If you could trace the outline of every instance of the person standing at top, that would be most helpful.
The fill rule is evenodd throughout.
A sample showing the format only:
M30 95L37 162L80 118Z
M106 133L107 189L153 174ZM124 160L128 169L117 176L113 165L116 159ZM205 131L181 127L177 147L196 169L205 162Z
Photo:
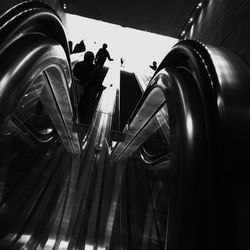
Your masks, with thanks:
M76 44L74 48L73 53L77 53L84 52L86 49L86 47L83 40L81 40L80 43Z
M157 68L157 62L155 61L153 61L152 65L148 66L155 71Z
M80 81L82 86L85 87L93 76L95 72L94 57L94 53L91 51L86 51L84 55L84 56L83 60L76 63L73 69L73 73L76 78Z
M99 49L96 55L95 60L95 64L97 68L97 69L101 70L107 58L109 61L113 61L113 60L110 56L109 52L107 50L107 45L105 42L102 47L102 48Z
M74 66L73 71L74 77L80 81L80 89L78 85L78 99L79 101L78 108L80 119L89 116L91 112L92 112L97 99L105 88L102 84L100 73L96 68L94 63L94 59L95 57L93 52L91 51L86 51L84 55L84 60L76 63L75 68Z
M83 60L76 63L73 69L74 82L76 83L77 95L77 99L78 103L79 103L81 99L82 99L87 85L90 81L93 76L94 76L95 72L94 57L95 57L93 52L91 51L87 51L84 55L84 56Z
M73 51L73 42L72 41L68 41L69 51L71 55Z

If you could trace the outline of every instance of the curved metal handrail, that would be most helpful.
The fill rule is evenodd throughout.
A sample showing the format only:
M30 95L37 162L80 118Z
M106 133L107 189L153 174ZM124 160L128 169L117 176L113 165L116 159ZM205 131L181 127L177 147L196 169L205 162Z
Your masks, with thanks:
M169 177L167 184L169 188L168 219L166 233L165 249L181 249L186 248L195 249L202 243L211 241L210 247L224 244L229 234L233 231L234 223L239 223L240 228L245 226L235 216L235 206L244 207L238 200L238 194L243 194L247 196L246 179L249 162L248 151L250 147L250 118L249 114L250 106L250 69L238 56L224 48L219 48L211 46L205 46L198 42L189 40L178 42L160 64L143 96L140 100L126 127L127 128L125 142L117 144L112 154L115 161L122 160L133 154L138 147L162 124L167 127L163 130L170 139L169 144L171 156L170 163L165 162L165 168L173 170L167 173ZM165 108L166 112L162 120L157 120L155 115L160 109L161 102ZM226 237L222 237L216 232L216 228L220 228L219 232L223 231Z
M130 118L127 127L129 128L136 117L143 104L156 84L156 80L165 68L170 69L175 68L176 70L185 69L191 75L194 80L194 84L198 90L200 100L204 119L205 132L207 140L207 148L210 152L211 156L216 153L218 146L217 140L219 135L227 133L227 136L233 132L233 127L238 128L242 133L240 136L242 139L247 131L242 132L238 120L240 114L243 123L248 123L247 108L249 105L247 95L249 91L249 85L247 82L249 75L249 69L240 58L224 48L216 48L212 46L206 46L196 41L187 40L177 43L162 61L154 75L149 85ZM220 139L221 146L219 147L223 149L223 140L228 138ZM239 141L238 135L234 135L234 141ZM233 105L240 112L236 115ZM245 143L248 144L245 138ZM162 80L160 84L162 87Z
M21 37L25 36L29 34L35 34L40 33L56 41L62 46L65 52L68 61L70 62L70 56L68 48L68 44L65 30L63 25L59 17L55 11L48 5L40 1L26 1L21 3L14 6L0 16L0 30L2 39L1 40L1 46L0 53L4 50L13 42ZM68 83L70 86L71 82Z
M38 33L50 38L60 44L64 50L69 65L71 65L70 52L69 54L68 43L65 29L58 15L51 7L44 3L40 1L25 1L13 7L1 15L0 20L0 32L1 36L0 47L0 54L9 46L18 39L25 36ZM66 75L71 75L68 79L67 85L69 89L69 93L73 102L74 115L75 114L74 120L78 121L77 110L77 100L74 87L71 67L67 67L64 69Z
M55 12L48 6L41 2L32 2L28 1L14 7L1 16L0 21L0 34L1 38L0 45L0 55L1 61L5 63L2 66L0 78L1 83L0 96L0 101L1 105L0 112L0 118L3 122L0 127L4 127L15 107L21 99L20 99L41 71L45 69L47 81L52 83L49 88L53 93L52 98L56 100L55 104L61 116L60 121L64 124L61 128L61 136L67 140L63 140L66 144L70 143L67 148L76 152L80 152L80 143L77 134L71 132L73 119L77 119L75 116L77 112L72 85L72 75L67 41L63 25ZM52 74L56 74L59 79L54 78ZM16 58L13 60L13 54ZM11 101L10 96L13 96Z
M183 84L183 77L188 77L189 81L194 81L185 71L181 70L177 71L173 69L167 71L163 69L155 76L150 86L146 91L137 107L138 111L132 120L127 126L126 137L124 142L117 144L112 154L113 160L123 159L129 155L140 145L154 132L163 124L169 124L169 112L174 112L171 110L174 110L172 106L175 101L176 100L172 100L173 90L173 86L176 85L178 95L185 95L182 90L186 86L179 86ZM169 129L172 126L169 126L168 131L165 131L167 138L170 134ZM183 107L188 105L186 103L182 103ZM181 100L181 102L186 102L186 100ZM177 115L173 113L173 117ZM196 101L199 101L198 97Z
M4 176L1 180L2 186L0 191L1 215L0 245L4 248L20 248L22 235L28 232L31 239L37 229L41 228L41 221L49 224L51 217L58 213L61 217L66 210L61 205L60 199L65 199L65 203L77 177L76 173L79 165L81 148L77 133L72 132L73 119L76 113L72 99L72 75L66 37L60 20L52 9L41 2L34 2L28 1L14 7L0 17L0 59L1 63L0 78L0 113L1 146L1 155L5 160L1 161L1 166ZM25 126L25 113L21 114L15 111L19 111L25 106L32 106L32 102L37 99L42 102L46 115L49 114L49 128L55 128L52 132L44 133L42 129L38 131L30 126ZM34 249L39 245L39 240L24 242L30 248ZM33 228L31 232L27 229L31 224ZM52 139L56 143L50 143Z
M233 155L235 163L241 161L248 160L246 149L250 146L248 141L249 133L248 127L250 122L248 114L248 110L250 105L249 96L250 89L248 81L250 74L249 66L245 64L243 60L238 56L225 48L220 48L209 45L204 45L197 41L189 40L179 42L162 62L159 68L164 67L185 67L191 72L195 79L201 97L206 129L206 135L208 139L208 144L215 158L222 159L224 165L228 155ZM231 157L229 165L233 162ZM233 147L237 144L237 148Z

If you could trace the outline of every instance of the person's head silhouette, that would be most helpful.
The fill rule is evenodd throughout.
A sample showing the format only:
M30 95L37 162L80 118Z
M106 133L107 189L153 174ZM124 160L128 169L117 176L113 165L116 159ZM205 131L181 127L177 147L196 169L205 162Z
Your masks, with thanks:
M153 61L151 66L150 64L150 68L154 70L158 69L157 68L157 63L158 62L154 61Z
M105 49L107 48L107 44L105 42L103 45L104 50Z
M85 51L84 57L84 61L88 62L93 63L95 57L93 52L89 51L87 51L86 53Z

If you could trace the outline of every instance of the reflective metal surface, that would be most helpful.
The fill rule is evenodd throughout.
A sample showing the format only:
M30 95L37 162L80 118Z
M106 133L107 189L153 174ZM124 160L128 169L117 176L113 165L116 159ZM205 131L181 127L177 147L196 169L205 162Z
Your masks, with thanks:
M41 91L41 97L40 97L44 107L47 106L47 112L50 116L57 109L58 118L50 117L50 118L58 128L57 129L66 147L73 152L80 151L79 141L77 135L70 132L73 123L74 103L72 107L70 99L71 70L67 55L63 47L56 42L58 39L64 47L66 39L63 27L55 14L42 3L25 3L19 5L11 10L1 17L1 25L0 30L1 36L5 39L1 39L0 54L1 61L5 62L2 68L0 76L0 101L1 105L0 112L0 119L5 122L1 124L4 128L23 95L30 95L27 90L40 73L44 71L44 89L45 95ZM55 37L55 33L49 29L45 28L48 21L58 32L57 37ZM53 104L49 105L50 100L54 100L54 95L57 101ZM43 96L46 96L47 100L42 101ZM45 34L51 37L52 38L45 38ZM62 109L58 110L58 105ZM54 111L50 110L54 107Z
M66 43L66 37L59 19L51 9L40 3L25 2L14 8L0 18L0 59L3 63L0 74L0 117L1 121L0 140L0 167L1 171L0 206L0 249L45 249L51 245L63 247L67 244L67 230L70 226L69 219L72 213L72 203L74 199L79 169L81 148L77 134L71 131L74 113L70 91L71 77L70 61L68 60Z
M149 91L148 97L144 99L142 104L140 110L136 112L135 118L133 120L125 129L124 131L126 135L125 140L123 143L119 143L113 151L112 156L114 160L116 160L120 158L120 156L128 145L134 141L136 136L138 135L140 130L142 130L144 126L150 126L149 131L157 129L157 123L156 121L152 123L152 122L148 125L148 124L150 120L164 104L165 98L163 92L161 89L162 86L158 87L158 86L155 88L151 90L153 91ZM140 138L141 138L140 143L139 144L135 142L136 146L132 147L131 149L132 153L143 141L141 141L142 140L146 141L147 137L144 133ZM160 80L162 76L163 75L159 75ZM151 132L150 132L148 136L149 136ZM155 127L155 129L152 128Z
M111 146L110 135L111 131L112 117L115 107L117 86L119 83L119 69L118 65L115 61L109 69L103 83L106 88L102 94L85 138L83 139L82 165L79 175L78 189L76 194L77 198L74 204L74 217L71 218L72 228L69 241L69 249L86 249L95 247L105 249L110 243L110 229L112 232L114 214L115 204L117 201L120 187L119 174L115 172L116 168L112 163L109 158Z
M165 162L165 171L161 168L167 175L168 199L167 227L164 249L198 249L200 244L205 249L231 247L235 248L242 243L235 233L235 226L232 222L237 223L237 227L241 232L245 232L245 224L239 219L243 216L245 220L249 221L245 213L241 213L238 209L250 210L250 203L247 192L250 186L246 184L249 142L249 86L248 82L250 70L240 58L225 49L206 46L194 41L182 41L175 46L161 63L149 85L136 110L128 122L125 143L118 143L113 153L114 159L125 159L129 160L128 156L138 157L138 151L133 152L156 130L150 127L140 125L148 122L152 110L157 111L157 105L143 109L149 95L147 91L154 89L157 77L161 74L165 74L159 84L165 86L162 90L162 98L167 108L167 126L161 130L166 134L170 156L170 168L169 163ZM237 197L246 198L244 203L239 201ZM157 118L151 116L152 121ZM138 236L138 240L143 239ZM218 228L223 234L219 233Z
M123 177L121 185L121 190L118 201L116 215L115 213L113 233L111 240L110 249L161 249L165 249L168 217L169 187L168 188L169 179L166 172L158 171L160 172L150 171L144 167L138 157L135 154L132 158L128 158L119 166L123 171Z
M14 8L0 18L0 59L3 63L0 73L0 207L0 249L7 249L163 249L168 250L199 249L237 249L242 234L246 233L244 226L250 223L248 213L250 206L249 196L248 167L250 94L249 84L250 70L238 57L226 50L203 45L194 41L183 41L178 43L164 59L158 68L130 118L124 131L126 139L112 148L111 131L114 124L119 78L118 64L110 68L103 84L107 87L101 97L89 128L82 142L72 128L73 122L79 122L73 87L70 58L67 49L67 40L60 21L54 12L41 3L26 2ZM155 164L164 154L154 151L152 136L159 132L159 139L164 145L165 159Z

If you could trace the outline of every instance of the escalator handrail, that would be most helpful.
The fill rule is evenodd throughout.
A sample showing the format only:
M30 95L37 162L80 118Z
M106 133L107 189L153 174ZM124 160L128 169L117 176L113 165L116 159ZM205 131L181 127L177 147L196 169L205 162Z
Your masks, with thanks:
M238 151L241 156L248 144L248 139L249 130L247 129L250 125L248 111L250 104L249 94L250 92L249 80L250 76L250 68L241 57L234 52L224 47L218 47L207 44L205 45L198 41L194 40L183 40L176 44L163 60L159 67L173 67L178 68L183 66L182 62L185 57L189 57L193 65L189 69L196 80L197 85L201 98L205 121L206 131L205 131L209 146L213 149L213 154L222 155L227 154L231 151L236 156ZM237 150L231 148L238 143Z
M71 62L66 33L65 29L61 20L57 13L48 5L42 2L38 1L26 1L16 5L4 13L0 17L0 33L1 37L0 46L0 54L17 39L18 39L22 36L24 36L35 33L40 33L47 37L51 38L61 45L65 52L67 59L69 67L65 70L65 74L70 75L68 82L68 91L72 101L76 121L78 121L77 108L77 99L74 88L73 83L73 75L71 66Z
M67 57L67 58L70 63L70 57L65 29L60 18L56 12L48 5L40 1L26 1L21 3L14 6L0 16L0 32L8 36L2 37L0 53L8 46L17 39L28 34L40 32L42 34L49 37L54 40L58 42L63 48ZM31 24L32 22L32 26L27 27L24 25Z
M175 68L177 69L186 68L195 79L202 103L202 107L205 127L205 132L207 140L208 148L212 149L216 144L216 138L222 131L221 127L229 133L233 129L231 123L240 129L240 127L237 123L237 116L232 111L232 103L230 103L230 97L234 95L233 102L240 109L246 111L241 117L242 121L249 123L246 108L250 106L245 95L249 92L249 85L247 81L250 71L247 65L236 55L224 48L218 48L211 46L205 46L198 41L186 40L176 44L163 60L156 71L145 92L139 101L134 111L128 121L127 128L129 129L130 125L138 116L141 108L144 104L150 94L158 85L162 86L162 81L156 80L159 76L164 68ZM240 102L242 93L244 97L244 102ZM120 146L129 149L129 143L127 145ZM184 65L183 62L187 64L191 61L191 66ZM230 73L231 78L226 78L227 73ZM164 93L164 89L160 87L161 91ZM243 136L246 131L241 131ZM237 136L233 140L238 141ZM143 118L145 114L140 114ZM142 128L137 128L139 132ZM234 92L237 87L237 93ZM134 132L135 137L138 134ZM129 141L134 141L134 138ZM119 146L117 145L114 151Z
M12 56L11 49L14 45L14 44L29 37L40 35L42 37L47 38L51 41L53 41L62 47L63 53L58 51L62 56L62 60L63 64L61 66L63 73L67 83L64 87L67 98L65 98L71 102L71 107L73 115L77 114L76 104L72 87L72 73L67 41L64 28L56 12L47 5L41 2L32 2L28 1L17 5L2 15L0 19L0 34L1 38L0 45L0 57L5 59L8 52ZM2 68L1 77L2 84L0 102L2 107L6 105L5 101L11 102L12 101L7 99L8 93L13 93L13 91L22 92L29 87L26 83L22 86L21 84L8 84L11 79L7 72L10 72L6 61ZM11 116L8 111L2 109L1 114L1 120L6 121L5 117ZM80 141L78 144L77 148L80 148ZM4 127L5 123L0 124ZM68 127L67 131L72 129ZM14 67L11 72L15 71ZM70 130L68 134L72 133ZM40 58L37 59L39 62ZM17 91L18 87L20 90Z
M209 53L205 46L201 43L197 41L191 40L185 40L177 43L172 49L166 56L159 65L148 85L144 93L130 117L128 121L128 124L132 121L140 108L143 104L148 95L154 87L153 85L154 83L154 79L161 70L167 67L178 67L179 65L178 64L180 60L178 57L178 52L180 49L181 53L184 50L193 55L197 56L200 60L196 60L199 65L200 71L204 78L208 76L211 83L219 82L218 81L218 80L215 68Z

